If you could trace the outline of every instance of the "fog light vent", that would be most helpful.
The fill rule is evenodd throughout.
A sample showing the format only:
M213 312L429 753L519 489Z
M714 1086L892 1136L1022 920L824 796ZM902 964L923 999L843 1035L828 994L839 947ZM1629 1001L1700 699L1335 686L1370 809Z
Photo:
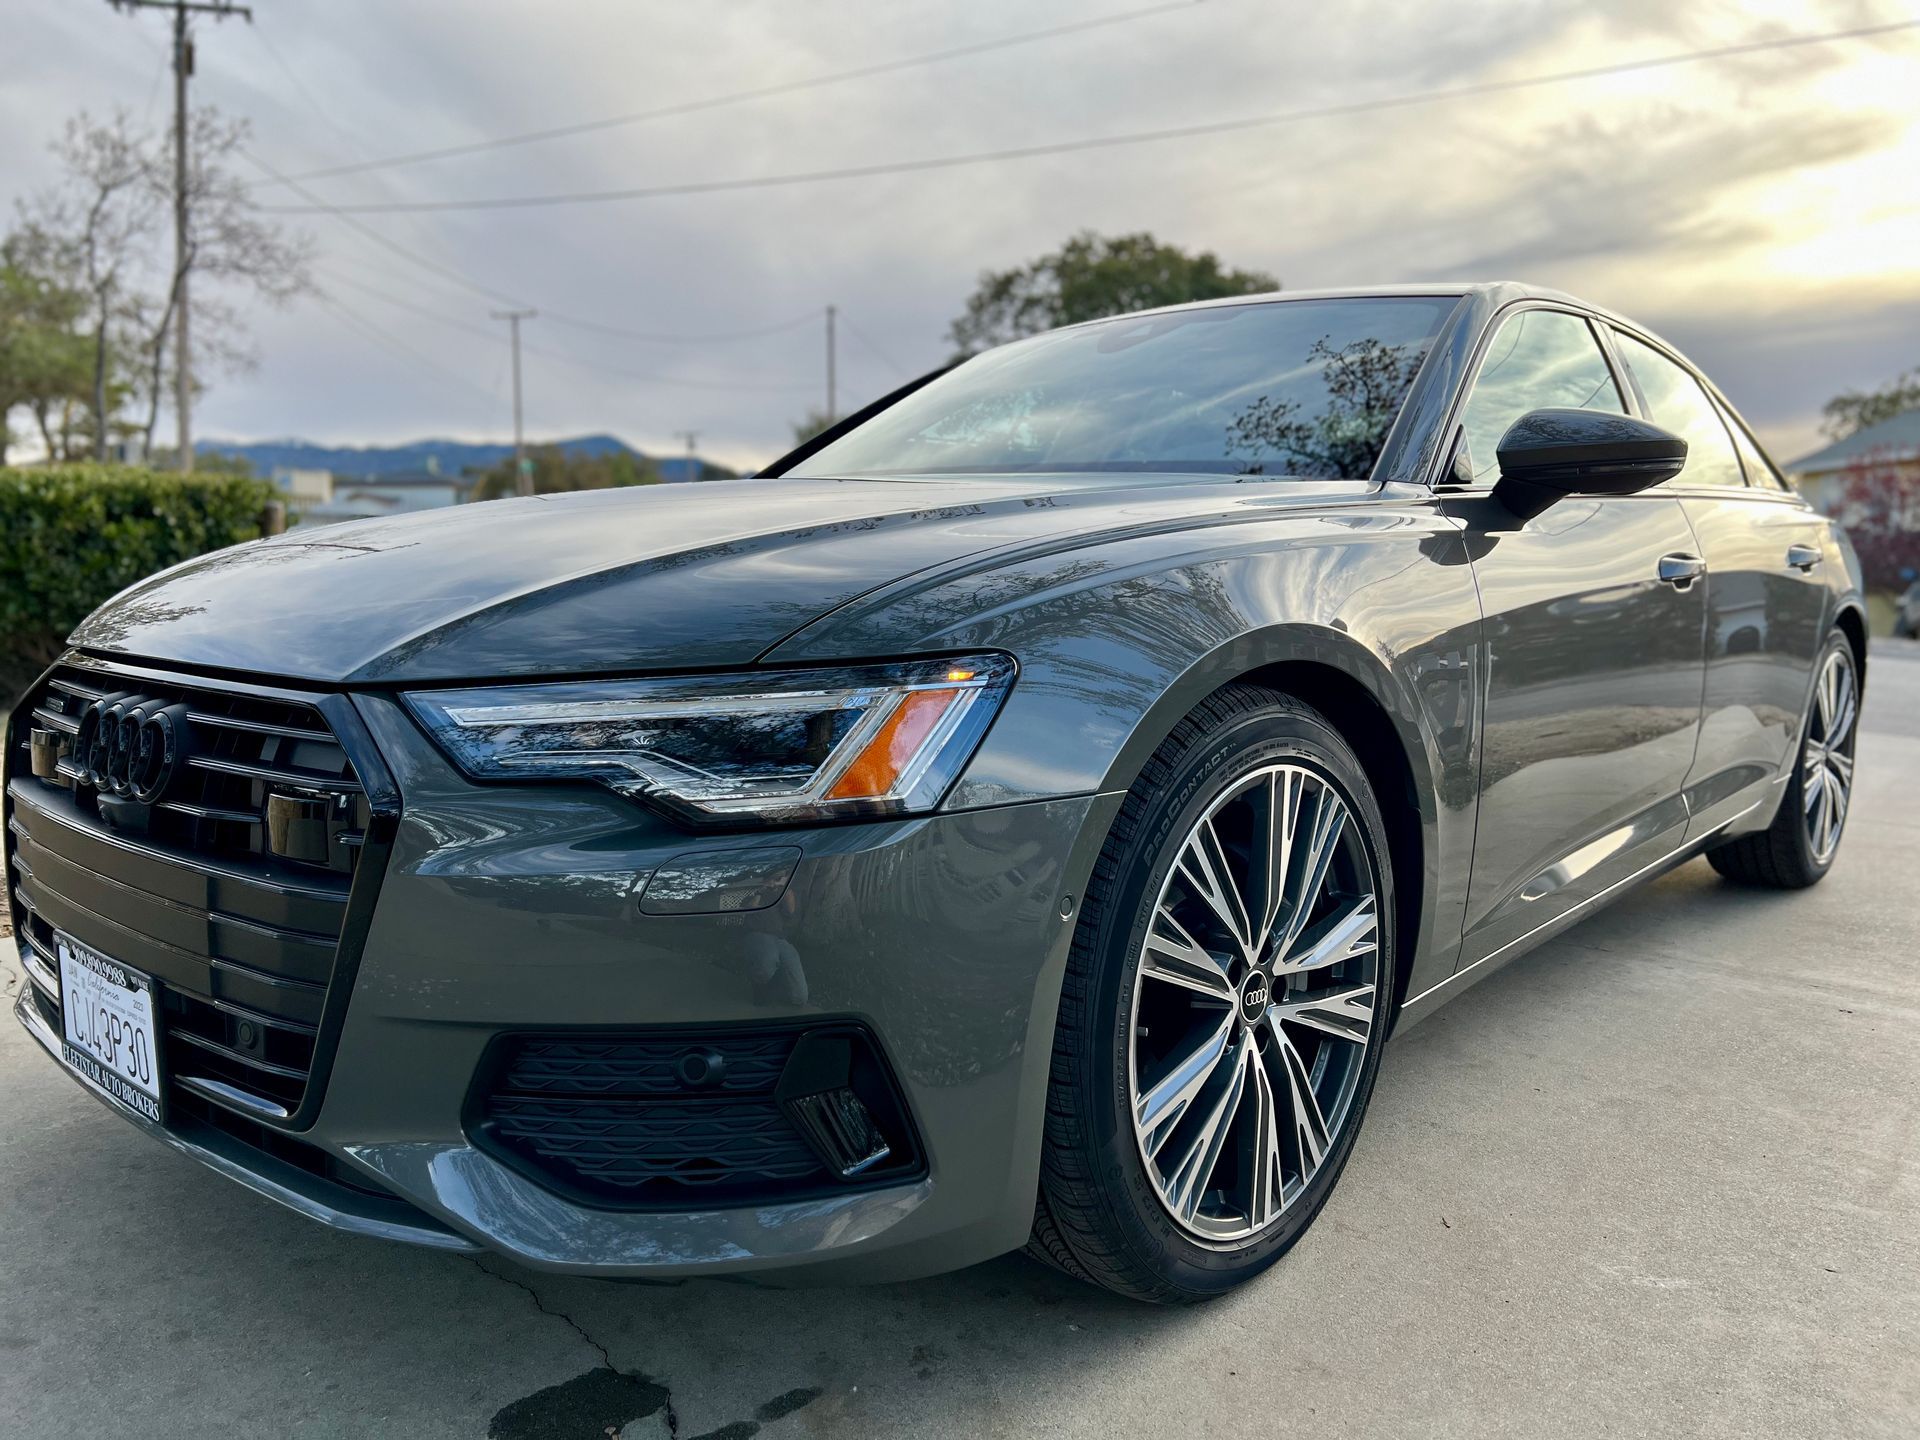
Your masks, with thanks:
M873 1036L855 1022L827 1021L776 1026L501 1036L478 1070L467 1110L467 1129L479 1146L565 1196L601 1207L674 1211L791 1202L904 1179L922 1171L921 1150L899 1088Z
M905 1145L896 1146L907 1134L904 1116L893 1087L865 1035L854 1032L811 1031L799 1037L775 1095L793 1123L831 1171L845 1180L886 1165L890 1160L911 1158Z

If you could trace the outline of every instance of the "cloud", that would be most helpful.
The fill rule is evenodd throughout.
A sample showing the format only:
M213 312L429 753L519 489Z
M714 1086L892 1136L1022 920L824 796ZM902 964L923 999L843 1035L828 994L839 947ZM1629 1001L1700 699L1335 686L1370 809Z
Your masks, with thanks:
M942 334L981 270L1027 261L1079 229L1148 230L1303 286L1512 271L1616 305L1738 367L1773 343L1766 310L1808 335L1823 304L1859 321L1857 354L1844 331L1807 340L1832 371L1758 375L1741 400L1763 425L1797 426L1838 386L1898 351L1873 314L1920 294L1920 261L1901 258L1920 133L1909 99L1914 38L1894 37L1190 141L910 176L562 211L368 217L367 226L438 265L543 309L527 329L527 421L535 437L605 429L662 450L691 428L711 454L751 465L784 447L788 424L825 399L823 322L744 342L657 346L566 326L561 315L674 334L738 330L841 306L840 404L847 409L942 359ZM1543 72L1882 18L1862 3L1525 0L1282 6L1263 0L1209 0L1175 12L986 56L562 141L316 183L329 199L376 200L607 188L947 154L1281 110ZM257 152L282 170L310 168L671 103L1116 12L1145 0L978 0L974 3L635 6L622 0L571 0L563 15L514 0L472 0L455 9L340 1L260 9L253 25L202 23L197 94L254 120ZM334 302L254 316L261 367L215 384L199 416L200 433L368 441L441 433L498 438L509 429L506 339L488 300L322 216L310 219ZM9 50L25 57L0 93L0 198L50 178L42 146L75 107L166 115L162 19L53 0L13 0ZM1880 261L1862 262L1847 230L1866 206L1895 207ZM1819 267L1851 265L1845 285Z

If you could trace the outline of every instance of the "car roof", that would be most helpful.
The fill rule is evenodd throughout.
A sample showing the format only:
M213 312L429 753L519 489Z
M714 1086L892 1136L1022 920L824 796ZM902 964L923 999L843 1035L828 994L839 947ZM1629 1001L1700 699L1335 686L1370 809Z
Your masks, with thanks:
M1572 306L1633 324L1599 306L1557 290L1519 280L1416 282L1272 291L1195 301L1080 322L1079 325L1096 325L1111 320L1247 304L1354 298L1460 298L1472 296L1482 299L1496 309L1519 299L1543 299Z
M1531 300L1567 306L1644 337L1685 360L1679 348L1646 326L1612 309L1553 288L1516 280L1406 283L1275 291L1190 302L1095 319L1059 328L1063 330L1169 313L1250 304L1354 298L1428 298L1472 299L1480 316L1488 319L1516 301Z

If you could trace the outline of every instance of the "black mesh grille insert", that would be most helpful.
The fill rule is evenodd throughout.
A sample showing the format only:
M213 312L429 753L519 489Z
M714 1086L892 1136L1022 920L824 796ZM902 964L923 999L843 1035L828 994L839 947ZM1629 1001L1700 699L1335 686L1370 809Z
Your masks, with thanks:
M581 1100L502 1096L493 1105L495 1132L505 1145L522 1149L584 1186L638 1197L649 1191L663 1196L676 1188L751 1190L791 1181L826 1178L820 1162L772 1100L759 1098L637 1104L615 1100Z
M469 1130L480 1145L569 1198L615 1208L672 1210L784 1201L898 1178L919 1168L917 1149L891 1077L872 1042L848 1025L833 1028L863 1054L861 1086L896 1146L885 1164L857 1176L841 1175L792 1121L780 1087L805 1029L504 1036L489 1054L469 1104Z

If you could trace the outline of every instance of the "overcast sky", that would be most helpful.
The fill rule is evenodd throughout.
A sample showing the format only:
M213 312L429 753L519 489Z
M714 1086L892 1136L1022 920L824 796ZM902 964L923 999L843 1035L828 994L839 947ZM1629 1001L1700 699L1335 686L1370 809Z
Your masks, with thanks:
M550 208L358 216L361 224L468 281L546 311L527 325L526 408L533 439L607 430L649 450L678 450L690 428L706 455L752 465L786 448L790 423L824 401L823 306L840 306L842 411L944 358L943 334L980 270L1029 260L1077 230L1141 231L1279 275L1288 288L1419 279L1523 278L1570 290L1647 322L1711 371L1784 460L1812 446L1822 401L1920 364L1920 31L1450 101L1094 152L788 186ZM928 66L477 155L306 182L327 203L377 203L636 188L880 164L1238 118L1904 18L1892 4L1767 0L1721 3L1304 4L1202 0L1077 33ZM200 24L196 97L252 121L252 151L285 174L663 107L1148 8L1152 0L942 0L686 3L673 0L254 1L255 20ZM324 298L252 315L258 368L216 379L195 421L198 435L355 443L510 436L508 345L486 298L322 214L283 217L312 235ZM53 181L47 146L72 111L126 109L159 127L169 114L165 14L116 14L104 0L9 0L7 77L0 84L0 201ZM753 340L658 344L595 333L558 316L673 337L802 324ZM279 186L257 192L262 202L301 203Z

